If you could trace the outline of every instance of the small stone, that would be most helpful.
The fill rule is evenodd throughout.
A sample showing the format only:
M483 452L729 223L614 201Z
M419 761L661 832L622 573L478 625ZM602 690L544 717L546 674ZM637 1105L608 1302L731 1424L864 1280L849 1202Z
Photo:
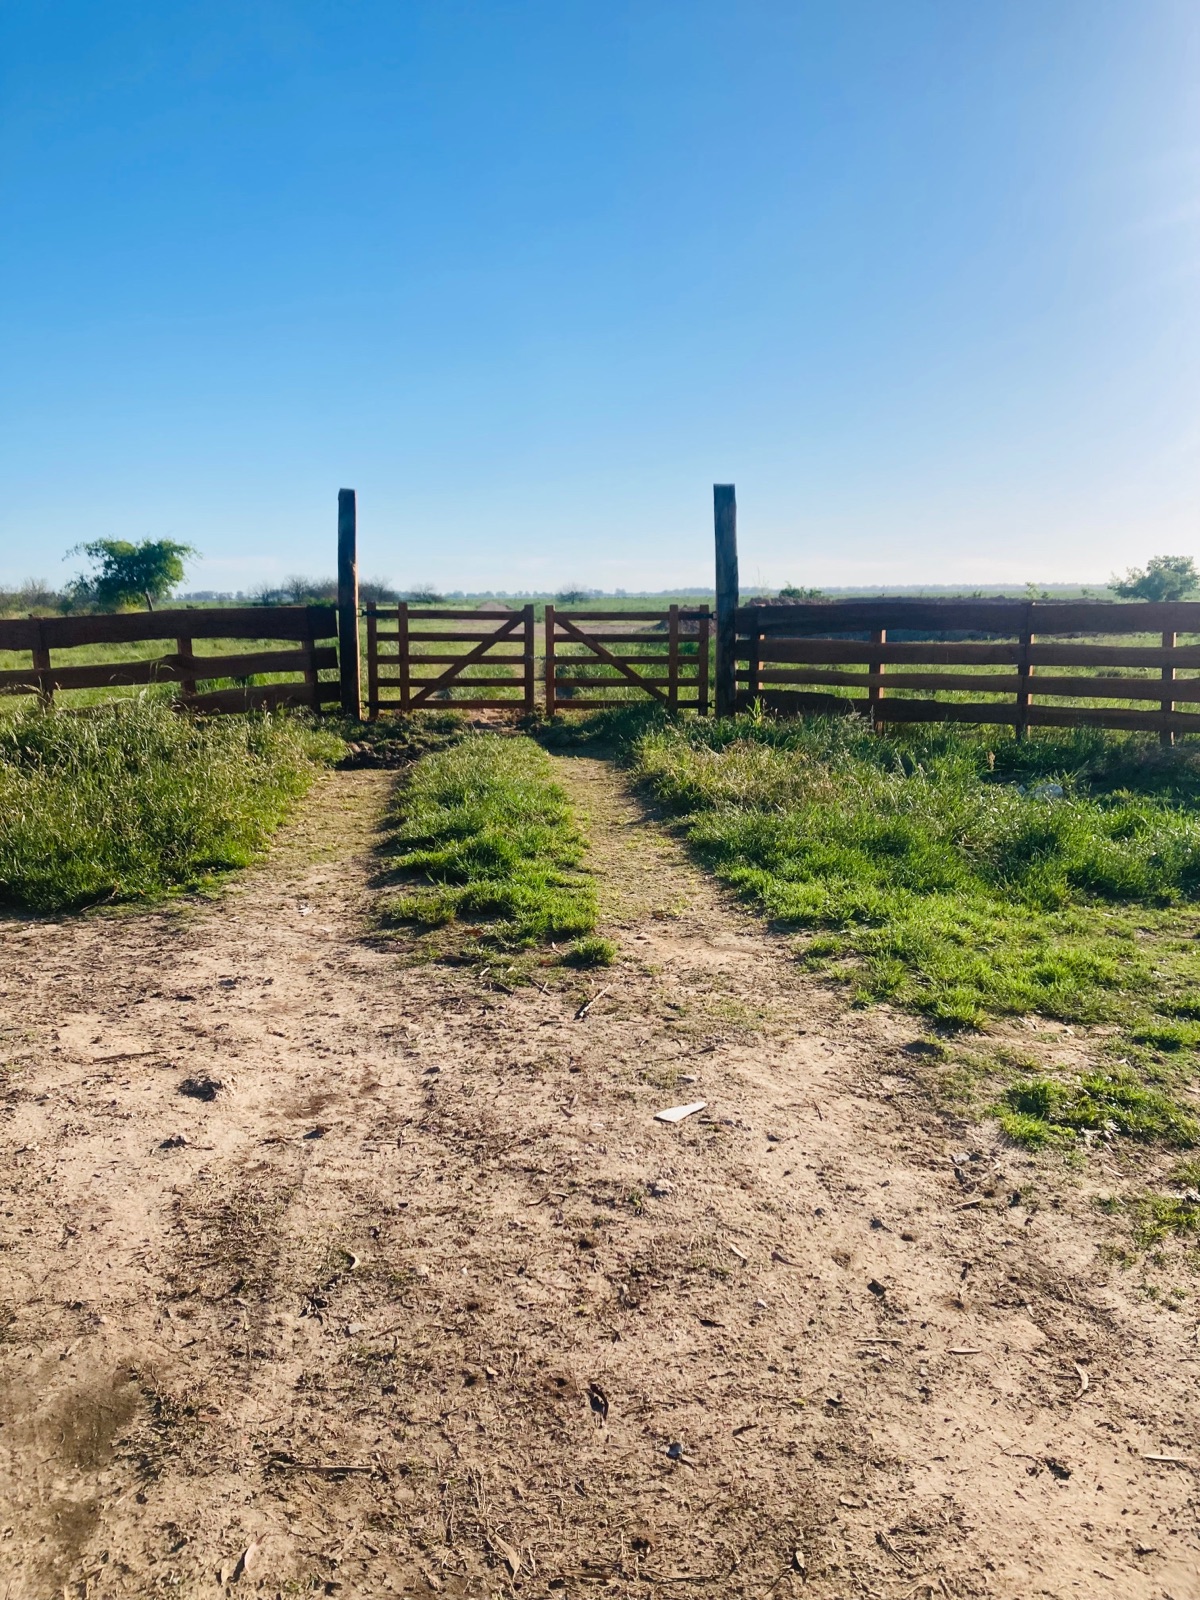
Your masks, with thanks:
M649 1192L652 1197L663 1198L670 1196L673 1192L674 1188L673 1184L667 1180L653 1180L649 1186Z

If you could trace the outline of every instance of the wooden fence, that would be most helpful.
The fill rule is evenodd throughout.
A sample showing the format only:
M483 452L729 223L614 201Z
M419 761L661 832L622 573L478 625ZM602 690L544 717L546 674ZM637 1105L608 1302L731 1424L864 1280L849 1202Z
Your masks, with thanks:
M425 608L415 611L402 601L397 607L366 606L367 712L373 720L383 711L502 709L532 714L536 709L535 608L529 604L519 611L499 614L467 609ZM480 691L507 689L505 696Z
M709 698L710 615L708 607L685 609L675 604L663 611L563 611L547 605L545 616L545 707L551 718L564 709L602 709L630 699L652 698L670 710L692 709L706 716Z
M180 704L198 712L219 713L303 705L315 709L339 698L339 683L320 680L320 672L338 667L338 649L322 642L336 635L336 613L332 606L293 606L162 610L155 612L0 620L0 650L29 654L30 664L0 671L0 694L36 694L48 705L59 691L100 690L166 683L178 685ZM172 640L174 652L153 658L55 662L55 653L90 646L131 646L163 640ZM290 648L259 648L239 653L195 653L196 640L290 644ZM244 684L201 692L200 684L288 673L288 681L256 686Z
M732 656L717 663L735 686L734 699L739 711L756 702L783 713L858 711L879 726L904 722L952 721L1013 725L1019 737L1031 726L1090 726L1159 732L1167 741L1177 733L1200 733L1200 602L1150 603L881 600L738 606L733 613Z

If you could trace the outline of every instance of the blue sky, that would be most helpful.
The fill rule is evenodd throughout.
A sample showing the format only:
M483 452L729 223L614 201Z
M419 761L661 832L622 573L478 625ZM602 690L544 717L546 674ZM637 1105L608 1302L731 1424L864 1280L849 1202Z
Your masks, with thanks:
M1200 553L1200 10L1192 0L552 0L245 0L9 2L0 12L0 352L0 581L67 575L66 548L97 536L176 537L201 548L189 587L246 588L293 573L332 570L338 487L359 491L361 568L407 586L637 588L711 582L711 483L737 483L743 580L817 584L1097 580L1157 552Z

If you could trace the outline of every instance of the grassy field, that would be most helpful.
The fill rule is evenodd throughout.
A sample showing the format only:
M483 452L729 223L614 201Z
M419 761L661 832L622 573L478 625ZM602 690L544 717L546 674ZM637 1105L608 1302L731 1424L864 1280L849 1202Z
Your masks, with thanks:
M574 965L604 964L613 958L611 945L594 937L597 912L593 882L583 869L584 843L564 793L553 780L547 755L530 738L476 733L417 762L399 793L386 847L391 870L407 884L386 906L383 919L388 925L450 931L457 946L464 938L495 951L515 951L562 940L575 940L563 958Z
M628 714L595 718L578 736L618 743L642 784L680 825L695 852L714 873L796 938L798 959L862 1004L884 1001L926 1017L940 1032L946 1057L975 1065L980 1079L1007 1078L994 1109L1012 1135L1031 1145L1107 1132L1189 1146L1200 1136L1190 1096L1200 1048L1200 748L1186 744L1172 750L1129 736L1090 731L1016 741L1010 735L935 727L881 739L856 719L680 721ZM1068 1081L1037 1073L1035 1058L962 1050L954 1043L1005 1018L1033 1015L1094 1032L1102 1058L1098 1072Z
M104 901L155 900L172 892L200 887L215 875L247 865L262 852L272 833L314 776L319 762L336 757L343 745L334 732L319 732L300 718L231 717L198 723L179 717L165 700L144 695L80 715L27 710L0 722L0 902L41 912L58 912Z

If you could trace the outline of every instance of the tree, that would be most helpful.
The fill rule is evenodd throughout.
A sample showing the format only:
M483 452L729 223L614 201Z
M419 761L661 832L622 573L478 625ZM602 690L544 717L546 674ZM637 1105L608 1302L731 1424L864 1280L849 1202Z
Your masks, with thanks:
M69 554L81 553L98 569L89 575L81 575L72 582L71 593L76 603L92 604L103 610L113 610L140 600L153 612L155 600L165 599L183 579L186 559L197 554L193 547L169 540L143 540L139 545L125 540L100 539L76 547Z
M1109 583L1110 589L1122 598L1160 602L1181 600L1194 593L1200 586L1200 576L1191 557L1179 556L1158 556L1150 559L1145 569L1130 568L1123 580L1115 576Z

